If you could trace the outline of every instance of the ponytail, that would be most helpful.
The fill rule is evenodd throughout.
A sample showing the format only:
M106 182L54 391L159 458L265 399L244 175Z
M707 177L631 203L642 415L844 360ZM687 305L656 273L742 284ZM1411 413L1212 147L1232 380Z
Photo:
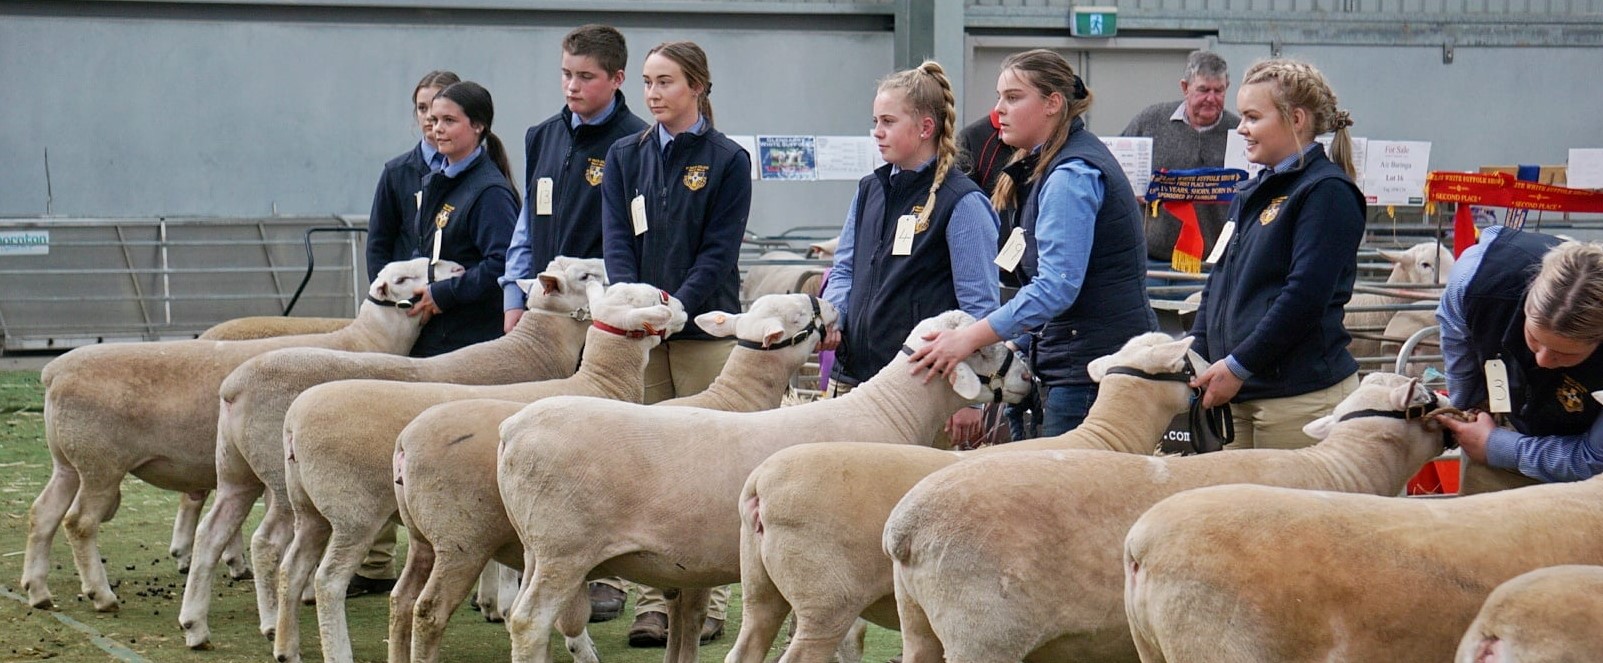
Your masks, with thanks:
M515 196L521 197L517 183L512 173L504 144L498 136L487 128L484 139L487 155L506 178L513 191Z

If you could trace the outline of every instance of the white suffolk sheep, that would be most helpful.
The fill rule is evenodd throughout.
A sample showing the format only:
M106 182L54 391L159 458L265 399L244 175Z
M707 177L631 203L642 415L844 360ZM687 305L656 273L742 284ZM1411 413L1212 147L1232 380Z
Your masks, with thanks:
M440 640L453 608L466 596L475 573L490 559L522 569L523 551L515 529L508 519L494 480L500 423L523 408L527 403L474 400L439 404L420 415L400 434L396 452L407 460L395 490L402 520L411 536L407 566L391 595L390 663L438 661ZM824 331L837 317L831 304L806 295L764 295L744 314L710 312L697 317L698 326L718 336L734 335L741 341L710 388L697 394L659 403L654 406L698 407L731 412L754 412L778 407L791 375L807 360ZM587 643L573 643L576 658L589 661L594 655Z
M1336 408L1338 415L1371 407L1384 412L1333 424L1333 417L1314 421L1304 430L1322 442L1301 450L1237 450L1183 457L1145 457L1094 450L1043 451L996 454L948 466L919 482L893 510L885 526L883 546L895 563L894 580L906 661L980 661L1061 660L1134 661L1137 654L1124 620L1121 551L1128 528L1149 506L1176 492L1201 486L1240 482L1395 495L1419 467L1442 451L1442 438L1434 423L1401 420L1404 408L1446 401L1400 375L1374 374ZM1195 544L1186 551L1205 550L1224 559L1234 559L1211 544Z
M1454 659L1454 663L1584 663L1595 660L1603 650L1603 566L1561 565L1528 572L1498 586L1487 599L1479 614L1466 632Z
M501 496L525 550L525 582L508 620L513 636L513 659L522 662L550 660L547 645L553 625L570 639L581 634L589 607L580 600L587 577L617 576L656 587L680 590L670 602L667 662L694 662L710 588L739 580L739 516L736 506L744 480L755 466L779 449L803 443L837 440L870 440L884 443L929 444L947 418L966 403L1005 393L1015 401L1026 389L1023 368L1000 343L982 348L950 372L946 382L910 375L905 352L848 396L765 412L735 413L687 408L666 408L570 397L550 399L528 406L502 424L498 479ZM971 325L973 318L958 310L920 322L905 341L910 348L923 347L925 333ZM628 473L611 472L616 467L631 467Z
M1387 340L1354 337L1347 350L1355 357L1368 357L1388 353L1395 355L1403 342L1415 332L1436 324L1433 310L1411 310L1407 311L1355 311L1344 315L1343 324L1345 328L1371 334L1378 332ZM1428 241L1416 244L1401 252L1381 250L1380 256L1393 264L1393 269L1387 280L1387 284L1412 285L1444 284L1455 262L1450 249L1442 242ZM1398 297L1369 293L1354 293L1347 307L1392 305L1418 301Z
M1567 564L1603 565L1603 477L1581 482L1543 485L1450 499L1407 499L1245 486L1224 486L1185 493L1158 503L1132 527L1125 545L1127 610L1143 662L1207 662L1450 661L1494 587L1536 568ZM1599 649L1592 648L1576 660L1596 660Z
M893 590L891 561L883 552L881 540L887 516L913 485L936 470L964 459L998 453L1052 449L1089 448L1149 455L1171 419L1189 405L1191 391L1182 372L1193 339L1176 340L1157 332L1131 338L1119 352L1090 362L1089 372L1100 384L1099 394L1083 425L1063 435L983 448L960 455L921 447L867 443L826 443L803 445L782 450L758 466L747 479L740 497L741 537L742 623L740 633L725 663L762 663L787 612L796 613L796 631L785 651L785 663L825 663L860 615L886 628L898 628ZM1133 368L1151 377L1105 372L1115 366Z
M212 326L197 337L204 340L249 340L290 335L327 333L341 329L348 325L353 319L347 318L300 317L276 316L249 316L225 321Z
M206 647L209 641L208 614L214 566L225 542L238 540L241 526L257 498L266 493L266 511L251 543L260 629L271 638L275 623L277 574L282 552L292 533L294 516L285 491L284 415L295 398L310 387L335 380L364 378L411 382L446 382L464 384L504 384L571 375L589 320L587 285L605 282L603 261L558 257L531 283L530 312L509 335L435 357L425 358L350 352L321 348L287 348L265 353L241 364L221 383L215 457L218 497L199 529L192 570L186 582L179 622L190 648Z
M194 495L215 487L214 454L218 411L217 388L230 371L253 356L281 347L316 346L405 354L421 331L421 319L409 316L395 303L408 301L414 287L426 281L427 259L387 264L373 284L357 318L347 327L327 334L288 336L245 341L194 340L91 346L76 349L48 363L40 377L45 386L45 430L53 461L52 476L30 510L28 545L21 582L34 608L53 605L47 582L49 545L64 518L84 593L99 611L115 611L120 604L108 581L96 541L100 524L114 516L120 499L120 482L129 473L159 488ZM462 274L462 266L442 260L434 272L439 279Z
M379 530L397 516L392 459L400 431L418 414L435 404L472 398L531 401L555 394L582 394L639 401L644 395L644 372L648 354L661 338L682 328L687 318L680 303L652 285L616 284L603 291L599 283L591 282L588 289L595 325L589 328L578 373L565 378L506 385L465 385L348 380L313 386L294 401L285 417L286 488L296 515L294 533L281 565L274 653L279 662L299 661L299 598L308 580L313 580L324 661L351 661L351 651L343 598L350 580ZM629 331L627 337L603 330L603 324Z

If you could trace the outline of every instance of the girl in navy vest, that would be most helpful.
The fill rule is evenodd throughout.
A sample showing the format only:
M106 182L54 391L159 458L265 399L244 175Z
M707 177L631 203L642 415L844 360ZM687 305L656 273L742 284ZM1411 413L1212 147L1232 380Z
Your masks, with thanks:
M682 302L690 318L712 310L736 311L740 308L737 258L749 215L751 189L749 157L743 149L714 128L709 94L712 86L705 52L693 42L666 42L652 49L643 65L645 102L655 121L640 134L619 140L608 151L603 179L603 255L610 281L647 283L667 291ZM645 378L645 403L692 395L705 389L721 372L735 341L715 338L692 323L651 351ZM666 643L667 603L660 590L643 590L628 636L632 646L661 646ZM715 589L700 637L704 643L721 636L727 607L728 588Z
M1033 369L1047 386L1041 434L1054 437L1081 424L1097 392L1085 369L1090 360L1118 351L1129 338L1157 328L1144 288L1146 262L1141 213L1121 168L1104 144L1085 127L1082 115L1091 107L1092 95L1062 56L1043 48L1011 55L1003 63L997 85L999 98L996 107L1003 142L1020 149L997 183L992 200L997 209L1011 211L1010 237L1001 254L1009 255L1008 245L1022 245L1022 254L1005 267L1026 282L1009 302L971 327L929 335L931 342L912 355L913 373L945 374L953 365L984 345L1033 333Z
M1318 70L1307 63L1280 59L1257 62L1249 69L1238 92L1239 134L1245 136L1249 160L1267 167L1238 190L1226 216L1235 227L1224 254L1206 282L1192 332L1196 349L1214 364L1192 382L1206 391L1202 401L1207 408L1232 402L1236 440L1231 448L1299 448L1316 442L1301 431L1308 422L1325 415L1357 387L1357 364L1346 348L1351 338L1342 325L1343 310L1351 295L1356 272L1356 254L1365 224L1365 200L1352 179L1351 144L1347 128L1353 123ZM1313 137L1335 131L1331 160Z
M955 103L949 82L938 62L926 61L920 67L896 73L881 81L874 103L873 135L887 164L861 180L847 215L824 296L841 312L837 330L831 330L823 349L845 336L832 379L852 386L870 378L895 357L908 333L920 320L957 307L979 318L996 309L999 289L993 265L999 222L985 195L975 183L956 170ZM980 409L965 408L952 417L946 432L956 444L971 441L980 431ZM907 247L896 248L894 239L901 225L909 226L915 237Z
M430 114L436 146L445 158L443 167L423 178L420 209L411 231L417 238L417 256L454 260L467 268L464 275L418 288L419 300L407 313L430 316L411 352L414 357L434 356L502 335L501 291L495 282L504 271L505 255L518 213L518 198L502 142L491 130L494 112L491 94L475 82L459 82L444 89L431 101Z
M415 253L415 238L408 230L416 217L422 178L444 159L434 145L428 118L432 100L443 88L461 80L455 73L447 71L431 71L416 84L412 96L414 117L422 134L422 139L416 146L386 163L375 193L370 215L367 242L367 274L369 282L375 280L378 272L389 262L411 258Z
M1488 375L1505 379L1509 429L1497 427L1492 415L1483 412L1470 424L1445 416L1440 421L1450 429L1473 464L1466 465L1462 493L1482 492L1533 483L1586 480L1603 472L1603 408L1591 394L1603 389L1603 284L1603 244L1559 241L1551 236L1494 226L1484 231L1480 243L1467 249L1455 265L1438 311L1442 347L1453 404L1461 408L1490 407ZM1501 370L1486 365L1490 361L1501 362ZM1502 472L1486 472L1486 465Z

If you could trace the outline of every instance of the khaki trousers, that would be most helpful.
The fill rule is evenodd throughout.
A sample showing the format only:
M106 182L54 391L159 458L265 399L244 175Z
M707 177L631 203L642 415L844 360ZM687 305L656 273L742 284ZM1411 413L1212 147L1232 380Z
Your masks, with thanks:
M721 372L735 344L733 340L670 340L660 344L651 350L645 374L645 404L651 404L674 398L689 396L705 390Z
M1466 456L1462 456L1460 460L1461 472L1459 496L1492 492L1540 484L1541 482L1511 470L1491 467L1485 464L1472 461Z
M696 394L709 387L721 372L735 344L732 340L671 340L660 344L651 350L645 374L645 403L649 404ZM660 589L634 584L641 595L635 609L636 616L651 612L667 613L667 600ZM710 597L708 617L724 621L727 616L727 604L730 591L727 586L714 589ZM620 589L624 588L621 579L606 578L595 581Z
M381 529L358 570L357 574L370 579L395 579L398 575L393 563L397 540L397 525L395 521L390 521Z
M1262 399L1231 404L1235 430L1234 443L1226 445L1226 449L1295 449L1311 446L1318 441L1302 432L1302 428L1309 423L1332 412L1335 406L1356 390L1360 379L1355 374L1326 389L1290 397Z

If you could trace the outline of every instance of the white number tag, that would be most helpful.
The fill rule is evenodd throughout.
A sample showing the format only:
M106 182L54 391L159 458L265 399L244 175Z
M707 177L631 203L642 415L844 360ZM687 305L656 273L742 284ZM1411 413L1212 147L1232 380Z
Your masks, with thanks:
M1485 361L1486 385L1490 411L1496 413L1509 413L1512 409L1507 371L1504 362L1497 359Z
M892 255L902 256L911 255L912 246L916 232L917 216L909 214L898 217L893 246Z
M1213 250L1207 258L1205 262L1209 264L1216 264L1222 257L1235 231L1235 221L1228 221L1222 228Z
M554 183L552 178L546 177L542 177L537 180L537 188L535 202L537 215L551 215L553 212L553 191Z
M646 202L643 195L637 195L631 202L630 209L633 226L634 234L638 236L646 232L648 228L648 224L646 210Z
M1015 272L1026 249L1026 243L1023 227L1015 227L994 261L997 266L1009 272Z

